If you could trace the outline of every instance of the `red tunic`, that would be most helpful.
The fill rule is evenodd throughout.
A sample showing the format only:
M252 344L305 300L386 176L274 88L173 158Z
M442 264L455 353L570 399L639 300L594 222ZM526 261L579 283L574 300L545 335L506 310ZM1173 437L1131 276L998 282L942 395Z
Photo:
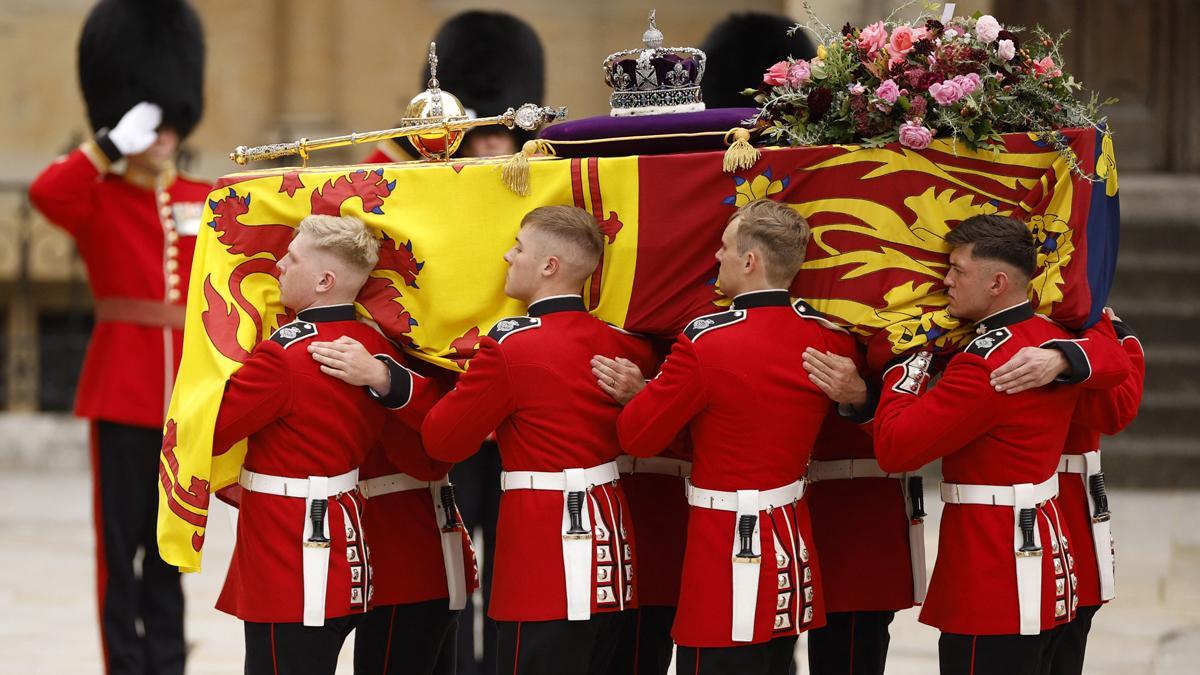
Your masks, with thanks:
M1101 434L1116 434L1136 417L1142 395L1145 366L1141 343L1122 322L1110 322L1106 316L1085 334L1097 341L1118 339L1131 362L1131 369L1125 379L1115 388L1089 389L1081 393L1068 434L1064 454L1073 455L1099 450ZM1059 502L1075 542L1075 566L1078 579L1077 592L1081 606L1100 606L1100 582L1091 523L1090 511L1083 474L1061 473Z
M980 321L981 336L950 360L937 386L918 396L897 386L906 378L906 367L894 366L884 373L881 396L873 424L876 456L884 471L913 471L942 456L945 482L978 485L1038 484L1054 476L1080 388L1057 384L1012 395L998 392L989 384L990 372L1006 362L1022 347L1056 344L1066 353L1080 379L1090 380L1093 387L1114 384L1124 378L1129 363L1112 370L1109 364L1080 362L1078 344L1066 330L1052 322L1036 317L1026 302ZM964 634L1016 634L1020 632L1014 550L1014 515L1012 507L970 504L945 504L942 517L937 560L920 620L945 632ZM1050 550L1057 535L1070 539L1055 498L1037 510L1041 540L1047 544L1042 559L1042 629L1049 629L1073 617L1071 587L1057 594L1054 559L1064 562L1065 557ZM1061 599L1067 609L1056 618L1056 605ZM1069 576L1069 568L1058 579Z
M426 488L369 497L364 513L364 523L370 539L375 606L409 604L448 597L447 579L441 544L441 530L435 512L432 493ZM360 469L360 478L364 480L399 473L424 481L437 481L446 477L451 464L431 459L424 451L417 421L414 428L393 419L384 431L380 444L370 453ZM478 575L471 540L460 524L468 595L478 587Z
M410 161L421 158L414 155L412 148L408 146L405 140L403 146L401 139L386 139L379 142L374 149L361 163L368 164L391 163Z
M75 411L78 416L142 427L159 428L163 423L181 353L183 310L199 221L211 184L167 172L158 182L143 175L107 173L109 163L93 142L89 142L48 166L29 187L32 204L51 222L70 233L87 270L98 314L78 386Z
M634 525L638 554L636 572L639 606L676 606L678 601L686 538L689 507L687 503L684 477L676 475L637 471L621 475L621 483L626 495ZM692 457L689 440L682 434L660 456L690 462Z
M617 425L623 449L633 456L650 456L663 450L680 430L687 426L693 446L692 484L700 488L723 491L776 489L803 477L817 433L832 406L828 398L808 379L800 357L807 346L857 358L853 337L819 318L804 302L790 307L786 291L766 291L738 296L731 311L696 319L678 340L657 377L624 408ZM824 624L824 608L806 498L795 505L759 512L762 561L752 643L760 643ZM701 647L723 647L751 644L732 640L732 594L731 545L736 513L691 506L678 609L672 635L677 644ZM797 562L774 570L778 546L783 559ZM787 626L776 631L777 608Z
M371 447L377 444L389 414L364 388L351 386L323 374L305 347L312 340L329 341L345 335L361 342L371 352L399 357L393 346L373 328L356 320L352 304L303 310L296 320L256 346L250 357L228 382L214 431L214 452L223 452L240 439L249 438L244 468L257 473L287 477L336 476L360 467ZM303 606L302 541L306 514L305 499L242 490L236 545L226 581L216 607L249 622L301 622ZM327 515L331 543L325 617L332 618L366 610L370 594L369 568L361 525L362 497L354 490L330 499Z
M906 609L914 605L907 508L901 481L893 478L857 477L811 483L806 498L810 505L814 544L821 558L822 590L827 612L892 611ZM826 420L813 448L812 460L875 458L870 435L849 419L831 414Z
M649 342L614 328L587 314L580 296L562 296L540 300L529 307L530 316L503 320L480 342L480 348L456 386L429 413L421 430L428 454L443 461L459 461L473 454L494 429L504 471L560 472L570 468L589 468L615 460L619 453L615 422L621 407L597 386L589 364L593 355L622 356L644 367L653 360ZM535 621L564 619L567 615L562 529L563 493L545 490L510 490L501 494L490 615L498 621ZM594 538L593 591L606 587L611 602L599 603L592 594L592 612L616 611L638 605L632 583L632 525L621 484L595 486L588 501L591 523L600 518L614 537L605 542ZM610 585L597 582L601 561L606 559L626 568Z

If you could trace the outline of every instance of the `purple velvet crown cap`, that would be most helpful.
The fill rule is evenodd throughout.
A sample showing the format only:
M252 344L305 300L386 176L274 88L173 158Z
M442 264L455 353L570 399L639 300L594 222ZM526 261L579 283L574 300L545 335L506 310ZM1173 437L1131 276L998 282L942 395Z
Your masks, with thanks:
M554 124L543 129L538 137L552 143L556 155L560 157L587 157L668 154L722 149L726 147L723 134L736 127L748 127L747 121L759 114L758 108L723 108L695 112L623 117L597 116ZM675 134L690 134L707 133L700 136L671 136ZM650 138L627 139L634 136L645 136ZM556 141L575 141L571 143L553 143Z

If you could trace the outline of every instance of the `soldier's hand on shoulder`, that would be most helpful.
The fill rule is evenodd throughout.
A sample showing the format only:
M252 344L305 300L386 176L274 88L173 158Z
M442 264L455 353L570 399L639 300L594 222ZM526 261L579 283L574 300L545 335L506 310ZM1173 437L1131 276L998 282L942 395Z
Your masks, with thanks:
M852 359L829 352L824 352L808 347L802 356L805 369L811 381L815 384L832 400L837 403L858 406L864 405L868 398L868 390L865 382L859 374L856 365Z
M592 371L601 389L619 403L625 405L646 386L644 376L639 367L630 360L620 357L614 359L597 355L591 361Z
M1012 394L1044 386L1052 382L1061 375L1068 374L1069 364L1064 354L1056 349L1027 346L1022 348L1007 362L992 372L990 382L997 391Z
M318 362L323 373L354 386L368 386L381 396L386 396L390 390L390 375L386 365L373 357L361 343L349 337L343 336L334 341L324 342L314 342L308 345L308 350L314 360Z

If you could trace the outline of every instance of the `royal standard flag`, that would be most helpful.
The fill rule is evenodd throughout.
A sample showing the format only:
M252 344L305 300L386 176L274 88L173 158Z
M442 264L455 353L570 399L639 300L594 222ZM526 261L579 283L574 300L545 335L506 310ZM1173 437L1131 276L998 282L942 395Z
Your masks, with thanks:
M375 229L382 242L379 265L359 296L358 311L413 355L449 369L464 369L481 336L500 318L524 313L524 306L502 295L506 266L502 259L528 210L545 205L576 205L594 214L606 239L603 258L582 292L593 314L632 332L673 336L694 317L728 305L716 284L716 252L725 223L738 206L765 197L793 205L813 226L808 258L791 291L862 337L876 366L913 347L949 350L961 345L965 332L945 311L946 233L964 218L981 213L1011 215L1027 222L1038 244L1038 274L1030 290L1039 311L1071 327L1081 327L1097 320L1113 277L1118 233L1117 178L1109 134L1097 129L1061 131L1052 144L1024 134L1006 135L1003 153L976 153L942 140L919 152L896 145L870 149L853 146L766 149L752 168L732 174L722 172L722 152L632 157L534 160L530 167L531 194L519 197L503 185L499 160L262 170L221 178L209 199L193 264L182 361L166 425L160 467L159 547L164 560L188 572L199 569L210 494L237 481L246 443L213 455L212 432L226 381L260 341L289 319L279 300L275 264L284 253L297 223L310 214L353 215Z

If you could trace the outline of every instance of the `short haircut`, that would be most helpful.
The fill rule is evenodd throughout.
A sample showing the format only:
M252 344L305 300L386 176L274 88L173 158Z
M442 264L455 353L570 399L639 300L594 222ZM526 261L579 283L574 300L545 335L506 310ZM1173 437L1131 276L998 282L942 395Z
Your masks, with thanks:
M604 247L604 237L595 218L588 212L580 208L572 206L544 206L533 209L525 215L521 223L521 228L529 228L549 235L554 240L571 248L571 252L554 254L569 258L565 262L574 267L579 267L575 271L584 275L591 273L599 262Z
M378 263L379 241L359 218L347 216L312 215L301 220L296 232L306 234L317 249L330 253L367 277Z
M1019 271L1028 280L1033 278L1036 270L1036 249L1033 237L1024 223L1015 218L995 215L977 215L965 219L947 235L946 242L952 247L972 245L971 254L972 258L1003 262Z
M752 248L761 252L764 261L767 280L774 285L785 288L791 284L804 261L810 230L806 219L789 205L766 199L761 199L751 202L740 208L730 217L729 222L740 218L737 234L738 253L742 255Z

